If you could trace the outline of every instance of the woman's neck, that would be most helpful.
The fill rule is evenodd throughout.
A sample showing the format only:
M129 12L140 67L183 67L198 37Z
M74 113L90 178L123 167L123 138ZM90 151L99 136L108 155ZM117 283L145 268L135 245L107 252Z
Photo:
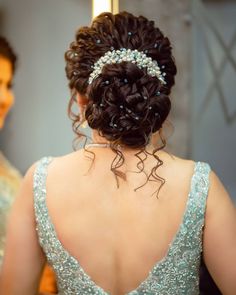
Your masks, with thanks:
M104 145L104 146L107 145L107 146L111 145L111 141L110 143L105 137L99 135L99 134L96 130L92 130L92 143ZM145 147L146 150L153 151L153 149L157 147L159 142L160 142L160 137L157 132L151 137L150 143ZM118 144L118 145L122 151L132 151L130 152L137 150L137 149L140 150L140 148L135 148L124 146L121 145L123 144Z
M92 130L92 141L93 143L97 143L110 144L110 142L104 137L99 135L99 134L96 130Z

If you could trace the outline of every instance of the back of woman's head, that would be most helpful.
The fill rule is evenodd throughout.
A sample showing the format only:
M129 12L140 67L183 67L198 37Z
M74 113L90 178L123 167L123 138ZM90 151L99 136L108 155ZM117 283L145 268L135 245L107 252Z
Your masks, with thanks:
M149 20L142 16L136 17L126 11L118 14L104 13L100 15L95 19L90 27L82 27L77 31L75 41L71 43L69 50L65 53L66 63L66 70L70 89L87 97L85 117L90 127L96 130L109 141L133 148L143 148L148 144L152 133L158 131L169 114L171 104L169 96L171 88L174 84L174 77L176 73L176 67L172 55L170 42L158 28L154 26L154 22ZM96 61L101 62L101 57L110 51L116 54L117 50L126 50L130 48L133 55L135 49L150 59L151 67L158 65L161 75L151 75L146 66L140 67L135 61L122 59L119 63L107 62L102 66L98 75L93 74L97 67ZM73 117L74 126L80 121L80 115ZM75 98L72 96L69 108L71 112Z
M17 57L13 50L11 46L5 37L1 36L0 37L0 56L1 56L7 59L11 62L13 72L14 72L16 67Z

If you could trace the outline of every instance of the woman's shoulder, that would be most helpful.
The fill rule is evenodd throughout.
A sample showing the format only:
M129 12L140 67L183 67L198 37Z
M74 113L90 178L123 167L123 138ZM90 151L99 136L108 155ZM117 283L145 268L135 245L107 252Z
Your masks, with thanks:
M177 171L181 172L179 173L184 172L184 170L189 171L189 170L193 172L194 172L194 169L199 171L200 172L205 173L208 178L210 174L214 174L215 175L214 171L212 171L211 165L208 161L202 160L193 160L195 159L181 157L170 153L166 153L167 165L168 163L171 169L176 169L176 173Z
M204 165L210 166L210 163L206 161L200 160L196 160L189 158L182 157L178 155L170 153L171 152L165 151L166 158L169 158L169 162L172 162L176 164L181 168L182 167L188 166L188 165L192 166L198 163Z
M164 150L162 154L160 154L160 158L163 162L164 163L163 167L165 166L168 171L170 171L171 175L175 176L176 174L177 178L182 177L183 179L186 178L187 175L192 175L198 162L190 158L185 158L175 154L165 151Z
M83 151L81 150L77 150L77 151L69 153L59 156L44 156L42 157L31 166L28 170L26 174L26 177L30 178L30 176L33 182L35 180L34 176L37 174L44 173L44 171L47 175L47 179L51 179L53 178L60 177L60 179L65 179L65 175L70 176L76 169L78 173L79 172L83 170L84 163L82 155Z
M32 205L32 202L34 194L34 186L36 178L35 176L39 173L39 174L42 173L47 170L47 173L51 168L51 166L55 166L55 168L53 168L53 174L58 171L62 171L59 173L63 174L64 179L65 178L64 169L66 167L68 160L72 162L74 157L74 153L69 154L58 157L50 156L44 156L40 158L32 164L29 167L24 175L20 188L18 195L18 196L22 201L22 203L27 203Z
M38 166L46 165L49 166L58 166L58 168L62 165L67 165L73 163L77 160L78 161L81 157L82 151L81 149L79 150L58 156L49 155L45 155L40 158L32 164L29 168L26 173L31 172L33 175L35 170Z

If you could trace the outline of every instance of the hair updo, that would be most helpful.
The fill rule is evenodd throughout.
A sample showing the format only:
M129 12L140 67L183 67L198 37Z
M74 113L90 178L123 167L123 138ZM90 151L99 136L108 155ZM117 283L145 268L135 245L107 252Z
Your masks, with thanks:
M146 18L142 16L137 17L127 12L122 12L115 15L108 13L103 13L94 19L90 27L82 27L77 31L75 41L70 44L69 50L65 53L66 65L66 72L70 89L86 96L88 100L85 112L85 118L91 128L96 130L109 141L133 148L144 148L150 141L151 134L159 130L170 112L171 104L169 96L171 88L174 84L174 77L176 74L176 67L172 55L170 42L168 38L164 36L160 29L154 26L154 21L150 21ZM162 73L165 73L165 85L157 77L153 77L148 74L146 68L140 69L137 65L127 61L123 61L117 64L107 64L103 67L100 75L88 84L89 75L93 72L93 66L99 58L109 51L121 49L122 48L141 51L158 63ZM77 130L78 124L81 116L73 114L72 107L76 99L72 96L69 106L69 112L73 120L75 131L80 134Z
M13 74L15 71L16 67L17 57L9 43L4 37L0 36L0 56L1 56L7 59L11 62Z

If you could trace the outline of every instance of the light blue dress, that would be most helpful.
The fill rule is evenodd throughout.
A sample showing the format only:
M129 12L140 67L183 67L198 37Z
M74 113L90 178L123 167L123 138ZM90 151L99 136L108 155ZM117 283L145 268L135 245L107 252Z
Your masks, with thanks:
M191 181L191 186L182 222L177 233L171 243L166 256L160 261L156 263L145 280L134 290L125 295L152 295L156 294L161 295L195 295L199 294L199 277L200 259L202 251L202 232L204 224L205 211L209 185L209 176L210 168L209 164L202 162L195 162L194 172ZM79 262L64 249L58 238L54 227L51 221L46 204L46 187L47 167L53 158L43 158L38 164L34 176L34 201L38 235L40 244L44 251L48 261L53 267L57 277L58 290L60 295L84 295L89 294L110 295L96 284L82 268Z

